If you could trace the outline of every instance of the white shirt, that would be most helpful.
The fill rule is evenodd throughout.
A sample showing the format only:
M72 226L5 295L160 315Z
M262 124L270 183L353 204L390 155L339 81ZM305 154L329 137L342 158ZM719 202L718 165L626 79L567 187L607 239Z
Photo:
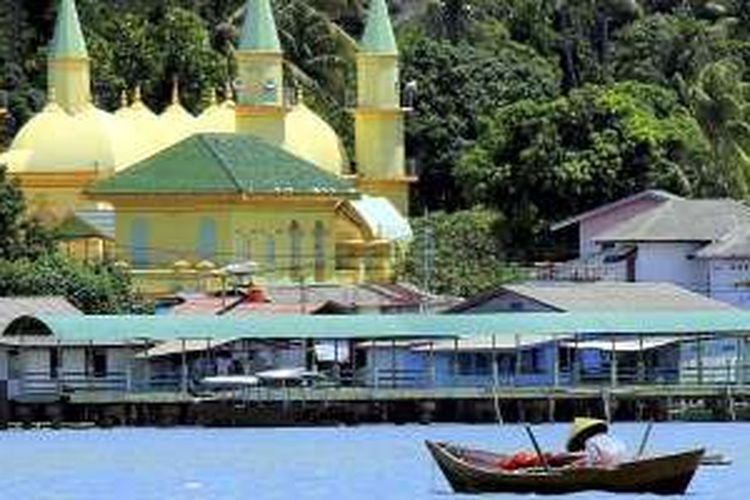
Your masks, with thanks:
M621 441L601 432L585 441L585 448L588 464L603 467L610 467L619 464L627 459L627 453L626 446Z

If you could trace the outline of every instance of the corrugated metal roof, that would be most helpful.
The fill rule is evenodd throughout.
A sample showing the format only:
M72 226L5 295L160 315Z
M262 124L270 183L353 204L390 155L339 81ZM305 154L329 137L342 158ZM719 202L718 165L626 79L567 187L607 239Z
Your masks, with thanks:
M236 318L223 316L102 316L38 315L37 319L45 323L53 333L63 339L128 339L144 337L155 340L172 340L180 338L211 338L219 340L236 338L281 339L331 339L335 338L358 339L432 338L469 337L492 335L504 336L520 334L567 334L672 335L677 334L750 332L750 311L738 310L718 310L714 311L605 312L527 313L509 313L462 315L429 315L407 314L384 315L259 315Z
M63 297L54 297L0 297L0 330L4 331L9 324L15 319L21 316L27 316L47 314L76 316L77 315L81 316L84 314Z
M744 259L750 258L750 223L749 225L730 233L723 238L702 248L695 253L695 257L700 258Z
M718 240L737 228L750 226L750 207L739 201L728 199L671 199L650 210L637 215L623 222L595 237L595 241L676 241L709 242Z
M570 312L583 311L626 311L630 310L647 311L669 311L684 310L689 311L734 309L731 305L706 297L669 283L633 282L596 282L592 283L570 282L539 282L507 285L502 288L561 310Z
M550 226L553 232L562 229L571 225L618 208L633 202L644 199L659 201L666 201L672 199L680 199L681 197L665 191L650 189L632 195L595 208L560 221Z

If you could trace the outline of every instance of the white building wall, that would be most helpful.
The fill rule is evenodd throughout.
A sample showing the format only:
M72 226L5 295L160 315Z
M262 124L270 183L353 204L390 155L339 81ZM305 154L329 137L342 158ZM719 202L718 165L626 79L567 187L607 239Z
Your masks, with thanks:
M7 348L0 348L0 380L8 380L8 357Z
M696 243L638 243L635 271L636 282L669 282L706 296L709 292L708 285L708 266L704 260L691 258L691 255L703 245Z
M21 367L22 373L27 374L32 373L36 375L40 375L44 374L48 376L50 369L50 353L48 348L35 348L31 349L24 349L21 353Z
M733 305L737 307L750 309L750 260L746 259L711 259L707 263L709 269L710 297Z

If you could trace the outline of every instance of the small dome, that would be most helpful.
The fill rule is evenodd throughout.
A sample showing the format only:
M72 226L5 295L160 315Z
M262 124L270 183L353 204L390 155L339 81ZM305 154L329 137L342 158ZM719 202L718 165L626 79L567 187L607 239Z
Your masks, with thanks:
M141 99L140 89L136 88L133 104L127 107L121 107L115 114L123 119L130 126L149 155L159 151L170 145L170 134L165 133L165 129L159 118Z
M285 130L286 134L284 147L290 152L313 163L323 169L338 175L342 174L346 159L346 153L341 140L329 124L300 101L286 117Z
M53 101L45 107L43 111L32 118L21 130L11 145L10 151L17 154L10 154L9 168L11 172L21 173L38 172L70 172L111 171L125 166L138 157L142 150L134 139L134 134L119 118L89 105L83 111L72 116L67 114Z
M163 148L174 144L191 135L198 132L199 124L198 120L177 102L175 102L167 107L162 114L158 116L159 124L165 142Z
M198 127L201 132L209 132L232 133L236 132L235 104L230 98L219 104L213 103L207 108L203 112L198 118L199 123Z

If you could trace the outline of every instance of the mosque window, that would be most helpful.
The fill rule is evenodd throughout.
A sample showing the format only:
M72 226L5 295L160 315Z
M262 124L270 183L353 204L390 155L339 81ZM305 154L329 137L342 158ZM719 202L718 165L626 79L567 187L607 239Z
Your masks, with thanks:
M206 218L201 219L199 226L197 255L202 259L211 259L216 255L217 235L216 223L214 219L206 217Z
M325 231L323 223L320 221L315 222L314 241L315 263L315 281L325 281Z
M296 220L291 222L289 227L290 249L290 275L294 278L299 277L299 273L301 272L302 258L302 232L299 224Z
M132 221L130 232L130 239L131 261L133 266L142 267L149 265L149 249L148 220L141 218L137 218Z

